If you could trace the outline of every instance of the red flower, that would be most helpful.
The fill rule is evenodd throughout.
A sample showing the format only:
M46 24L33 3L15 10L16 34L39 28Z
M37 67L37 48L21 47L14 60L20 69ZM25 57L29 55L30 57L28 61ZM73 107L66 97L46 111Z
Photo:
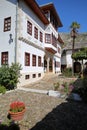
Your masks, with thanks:
M24 108L25 110L25 104L24 103L19 101L14 101L16 102L12 102L10 105L10 111L15 112L16 113L17 112L21 112Z

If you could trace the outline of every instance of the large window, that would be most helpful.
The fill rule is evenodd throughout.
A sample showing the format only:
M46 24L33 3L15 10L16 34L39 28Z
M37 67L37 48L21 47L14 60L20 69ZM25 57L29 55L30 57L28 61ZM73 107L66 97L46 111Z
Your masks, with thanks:
M30 53L25 53L25 66L30 66Z
M4 65L8 65L8 52L2 52L1 55L1 64Z
M38 56L38 66L41 66L41 56Z
M32 22L31 24L28 20L27 23L27 33L31 35L32 35Z
M38 39L38 30L35 26L34 29L34 38Z
M46 43L50 43L51 41L51 35L49 34L45 34L45 41Z
M32 66L36 66L36 55L32 55Z
M40 42L43 42L43 34L44 33L40 32Z
M7 17L9 18L5 18L4 21L4 32L12 30L11 29L11 17Z

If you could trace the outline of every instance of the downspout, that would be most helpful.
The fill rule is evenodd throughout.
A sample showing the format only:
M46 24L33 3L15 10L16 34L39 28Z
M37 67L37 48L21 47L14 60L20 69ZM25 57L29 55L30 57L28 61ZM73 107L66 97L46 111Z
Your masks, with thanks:
M18 39L18 33L17 35L18 31L17 33L18 23L17 24L18 20L18 4L19 0L17 0L16 7L16 22L15 35L15 63L17 63L17 45L18 41L17 43Z

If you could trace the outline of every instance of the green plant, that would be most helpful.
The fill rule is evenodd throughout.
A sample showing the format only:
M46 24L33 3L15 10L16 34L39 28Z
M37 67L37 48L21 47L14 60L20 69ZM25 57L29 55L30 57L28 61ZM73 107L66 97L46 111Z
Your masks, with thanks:
M72 77L72 68L67 68L63 71L63 75L67 77Z
M19 101L15 101L11 103L10 106L10 111L14 113L23 111L25 108L25 104L23 102Z
M21 65L17 63L17 64L12 63L12 65L10 66L5 65L1 67L0 68L0 83L1 85L6 87L6 89L14 89L19 81L19 77L22 75L20 75Z
M58 82L56 83L54 83L54 90L57 91L59 89L60 83Z
M6 92L6 88L5 87L0 85L0 93L4 94Z

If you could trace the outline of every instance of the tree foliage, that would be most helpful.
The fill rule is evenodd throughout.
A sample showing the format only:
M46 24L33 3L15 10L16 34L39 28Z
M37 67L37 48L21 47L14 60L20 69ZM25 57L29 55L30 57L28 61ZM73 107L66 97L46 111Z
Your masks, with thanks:
M87 59L87 48L82 48L81 50L72 54L72 58L77 61L78 60L80 60Z
M80 24L79 24L76 22L72 22L72 25L71 23L70 28L75 30L76 31L80 28Z
M21 65L19 64L14 64L13 62L11 66L9 66L5 65L1 67L0 68L0 85L7 87L5 88L8 89L14 89L19 81L19 77L22 75L20 75Z

